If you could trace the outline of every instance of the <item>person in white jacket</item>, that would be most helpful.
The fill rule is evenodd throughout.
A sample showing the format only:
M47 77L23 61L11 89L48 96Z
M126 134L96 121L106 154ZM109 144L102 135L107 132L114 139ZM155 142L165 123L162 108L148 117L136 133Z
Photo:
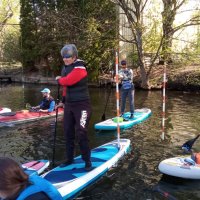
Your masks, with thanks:
M135 92L133 81L133 70L127 67L127 64L125 60L122 60L121 63L122 68L119 71L119 77L121 81L122 85L121 90L121 115L120 115L122 118L125 110L126 102L127 95L128 97L128 98L130 106L130 110L131 116L130 114L130 119L134 118L134 90Z

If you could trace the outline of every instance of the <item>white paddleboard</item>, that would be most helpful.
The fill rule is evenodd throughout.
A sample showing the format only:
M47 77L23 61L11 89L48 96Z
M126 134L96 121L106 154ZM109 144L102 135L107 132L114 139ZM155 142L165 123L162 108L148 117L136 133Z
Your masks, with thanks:
M195 163L191 158L191 156L182 156L178 157L171 158L161 161L158 167L160 172L164 174L176 177L188 179L200 179L200 165Z

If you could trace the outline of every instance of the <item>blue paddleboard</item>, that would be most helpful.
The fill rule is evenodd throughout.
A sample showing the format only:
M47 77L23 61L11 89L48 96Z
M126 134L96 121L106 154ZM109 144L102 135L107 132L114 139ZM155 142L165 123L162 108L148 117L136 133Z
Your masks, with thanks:
M126 139L119 139L119 148L118 145L118 141L116 140L98 147L92 150L91 153L92 170L87 172L84 168L86 163L81 159L81 156L76 157L73 164L71 164L65 167L57 167L41 176L54 185L63 198L64 199L69 199L73 198L78 195L81 191L85 189L90 185L97 181L101 177L113 166L129 151L130 147L130 140Z
M142 122L150 117L152 112L151 111L151 110L147 108L144 108L140 109L135 109L134 114L134 118L129 118L131 114L132 113L128 112L124 113L122 121L120 117L119 123L120 129L127 129L133 127L133 126ZM94 128L97 130L117 130L117 122L116 118L112 118L95 124Z

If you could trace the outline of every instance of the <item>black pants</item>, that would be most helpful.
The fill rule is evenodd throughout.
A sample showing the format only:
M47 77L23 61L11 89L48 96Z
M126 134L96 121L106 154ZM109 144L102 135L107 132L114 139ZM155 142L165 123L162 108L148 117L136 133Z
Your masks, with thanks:
M89 101L88 100L86 101L82 101L69 103L67 102L65 103L64 116L64 130L66 141L67 158L68 160L72 160L74 156L75 138L75 134L76 134L80 148L82 158L85 162L90 161L90 156L91 152L90 150L88 137L87 135L89 122L91 115L91 106Z

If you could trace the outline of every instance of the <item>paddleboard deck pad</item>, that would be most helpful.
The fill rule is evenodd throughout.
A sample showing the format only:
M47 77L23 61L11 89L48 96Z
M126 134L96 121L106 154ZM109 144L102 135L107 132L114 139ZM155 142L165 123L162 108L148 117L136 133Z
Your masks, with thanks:
M161 173L172 176L187 179L200 179L200 164L195 163L195 162L192 158L191 160L191 156L179 156L181 157L176 157L163 160L159 165L158 168Z
M140 109L135 109L134 114L134 118L130 118L131 113L129 112L124 113L122 120L121 121L121 116L119 119L119 123L120 129L127 129L132 127L137 124L142 122L150 117L151 113L151 110L147 108L144 108ZM116 118L111 118L113 119L108 119L104 121L100 122L96 124L95 124L94 128L97 130L117 130L117 122Z
M3 123L1 124L5 123L5 125L8 124L19 124L23 123L28 122L39 120L49 118L56 116L56 111L50 112L52 113L35 112L31 112L28 110L23 110L21 111L17 111L15 115L9 116L10 115L2 116L0 114L0 124ZM58 115L59 115L63 114L63 110L64 109L60 108L58 110Z
M29 175L40 174L41 174L48 167L50 163L48 160L35 160L37 161L33 161L22 164L22 168L25 170L23 171Z
M84 168L86 163L81 159L81 155L75 158L73 163L67 166L63 167L59 166L41 176L53 184L58 190L61 195L62 195L63 199L69 199L73 198L78 195L81 191L85 189L90 185L96 182L100 178L123 157L127 153L129 152L130 148L130 140L126 139L120 139L119 148L117 140L111 142L98 147L92 150L91 153L92 170L87 172Z

